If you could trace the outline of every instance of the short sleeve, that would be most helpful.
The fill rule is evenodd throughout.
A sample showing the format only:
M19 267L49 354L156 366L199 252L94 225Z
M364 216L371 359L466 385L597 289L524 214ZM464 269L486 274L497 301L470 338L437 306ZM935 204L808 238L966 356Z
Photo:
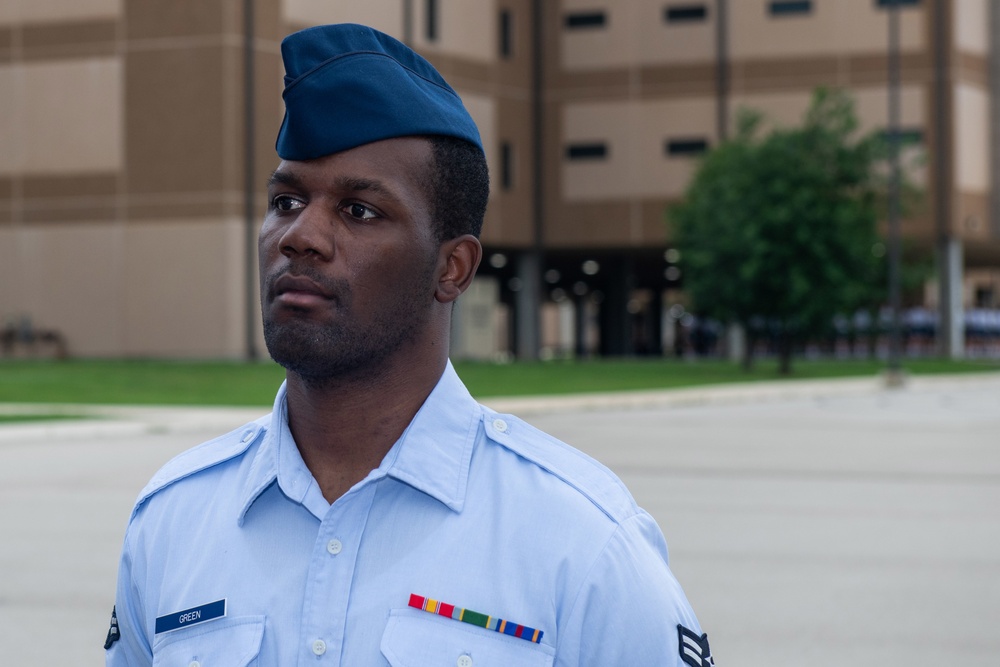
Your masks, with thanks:
M644 665L681 666L694 663L682 659L679 625L693 635L701 635L700 627L683 591L668 566L666 543L655 521L642 510L621 523L594 564L580 591L565 622L560 624L556 665L560 667L605 667L609 665ZM710 664L707 654L705 664Z
M129 532L125 538L119 568L114 613L118 628L118 639L106 647L106 667L146 667L152 665L152 652L145 634L144 613L138 589L134 583L132 568L132 560L129 547ZM129 530L134 530L131 524Z

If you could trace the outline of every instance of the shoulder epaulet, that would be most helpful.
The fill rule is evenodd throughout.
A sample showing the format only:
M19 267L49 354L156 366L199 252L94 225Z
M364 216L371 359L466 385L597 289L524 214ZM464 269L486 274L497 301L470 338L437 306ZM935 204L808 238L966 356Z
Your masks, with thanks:
M265 430L270 421L270 415L265 415L259 419L183 452L172 459L158 470L139 494L132 512L132 518L146 500L163 489L180 480L229 460L244 453Z
M638 505L622 481L609 469L591 457L513 415L499 414L485 407L483 413L484 426L487 437L552 474L581 493L614 522L619 523L639 512Z

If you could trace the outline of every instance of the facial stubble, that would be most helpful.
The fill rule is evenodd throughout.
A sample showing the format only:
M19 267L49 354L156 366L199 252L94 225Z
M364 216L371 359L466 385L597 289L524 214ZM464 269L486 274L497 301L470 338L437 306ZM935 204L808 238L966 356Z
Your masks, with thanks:
M303 312L300 316L285 316L279 321L265 309L264 334L266 345L272 359L308 384L319 387L347 380L357 380L377 376L394 354L417 340L427 326L434 297L433 290L429 288L436 264L428 260L416 278L400 280L379 304L367 323L360 321L356 309L356 296L348 281L323 279L309 270L294 273L308 277L334 296L330 301L330 318L313 318ZM265 282L265 294L273 301L272 285L281 274L276 272Z

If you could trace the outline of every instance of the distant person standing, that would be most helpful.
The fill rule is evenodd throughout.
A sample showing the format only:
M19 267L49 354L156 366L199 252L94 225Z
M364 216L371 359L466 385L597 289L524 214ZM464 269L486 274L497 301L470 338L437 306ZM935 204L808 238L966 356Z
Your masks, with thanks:
M483 252L478 239L488 195L488 175L478 130L453 90L428 63L401 43L368 27L340 24L304 30L283 41L286 115L276 142L281 162L269 180L269 207L259 237L262 312L268 351L288 371L269 415L179 456L158 472L139 496L125 536L112 626L106 641L107 665L282 666L302 665L486 667L712 665L708 641L667 563L667 549L660 530L610 471L586 456L510 415L497 414L474 402L447 359L452 305L472 281Z

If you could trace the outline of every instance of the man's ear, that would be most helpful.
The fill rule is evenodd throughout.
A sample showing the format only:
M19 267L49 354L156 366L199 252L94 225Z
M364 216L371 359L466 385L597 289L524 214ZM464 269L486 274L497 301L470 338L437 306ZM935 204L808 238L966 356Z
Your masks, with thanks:
M439 257L439 276L434 298L441 303L452 303L468 288L472 281L482 257L482 248L478 239L472 235L463 235L447 241L442 244Z

